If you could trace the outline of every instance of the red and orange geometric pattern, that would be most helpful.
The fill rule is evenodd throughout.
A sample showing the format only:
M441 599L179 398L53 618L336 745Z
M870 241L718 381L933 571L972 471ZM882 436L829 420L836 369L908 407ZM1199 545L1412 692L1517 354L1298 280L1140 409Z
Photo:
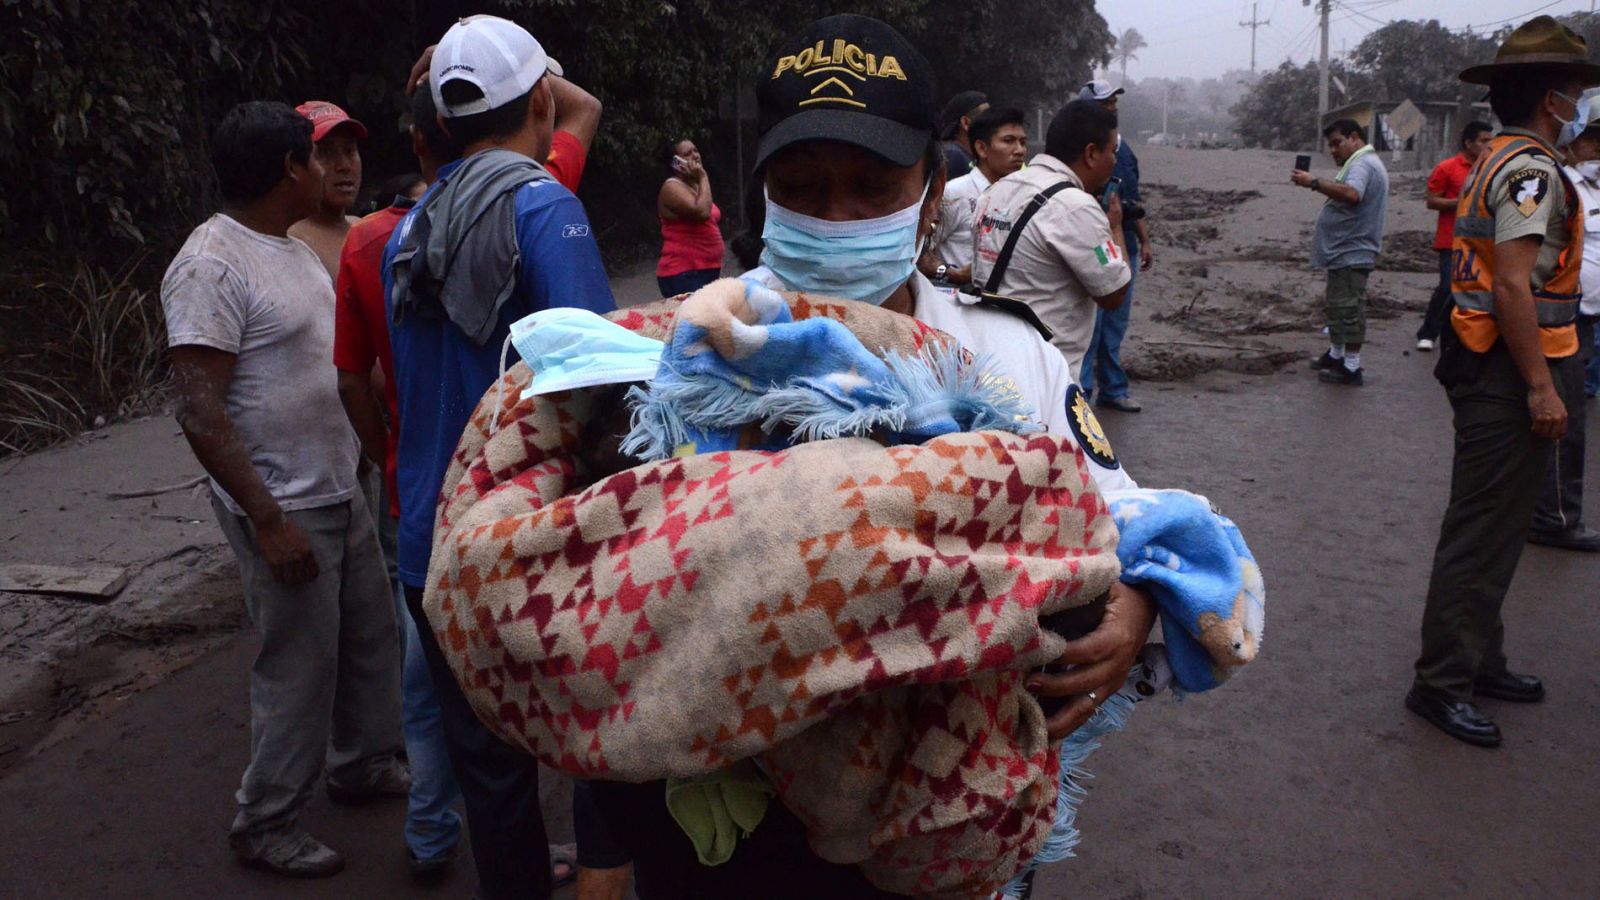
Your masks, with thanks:
M918 446L885 447L861 437L802 444L780 453L737 451L664 460L591 480L580 443L597 394L582 391L516 400L529 375L521 365L512 370L499 408L492 390L469 426L444 489L426 606L430 623L479 717L508 741L572 774L628 781L705 774L754 756L772 780L782 801L806 823L813 849L830 861L858 864L883 889L936 896L972 896L998 888L1038 851L1055 813L1057 767L1037 704L1021 688L1026 673L1060 654L1061 640L1039 628L1039 617L1096 598L1116 580L1115 528L1075 446L1055 437L986 432L949 435ZM827 303L886 349L911 349L938 335L877 308ZM615 315L627 326L661 338L670 325L671 303Z

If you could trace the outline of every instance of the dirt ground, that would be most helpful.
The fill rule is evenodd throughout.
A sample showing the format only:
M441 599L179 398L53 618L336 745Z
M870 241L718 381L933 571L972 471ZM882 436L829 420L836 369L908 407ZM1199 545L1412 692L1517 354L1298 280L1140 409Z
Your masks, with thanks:
M1213 694L1149 703L1094 758L1080 856L1040 875L1038 897L1293 896L1600 896L1600 871L1587 863L1600 832L1600 677L1592 665L1599 558L1529 547L1505 611L1513 664L1545 676L1551 696L1542 706L1487 705L1507 734L1505 747L1485 752L1447 739L1402 709L1431 553L1448 485L1449 409L1410 337L1434 276L1418 173L1393 176L1389 251L1372 280L1374 310L1365 389L1320 385L1303 363L1318 352L1320 279L1304 261L1318 200L1286 183L1289 153L1139 149L1155 226L1157 269L1140 277L1127 355L1146 413L1104 419L1128 470L1143 484L1199 490L1239 522L1267 577L1270 614L1261 659ZM246 676L255 644L244 623L232 563L202 494L188 489L127 501L105 494L181 483L199 472L169 417L110 427L47 453L0 462L0 561L130 566L130 586L108 604L0 593L0 897L470 897L470 862L431 890L410 885L401 862L401 807L334 808L318 795L306 824L349 857L347 872L324 883L287 883L234 865L223 837L247 751ZM546 779L552 835L569 833L565 782ZM624 301L653 296L653 279L643 275L617 281Z

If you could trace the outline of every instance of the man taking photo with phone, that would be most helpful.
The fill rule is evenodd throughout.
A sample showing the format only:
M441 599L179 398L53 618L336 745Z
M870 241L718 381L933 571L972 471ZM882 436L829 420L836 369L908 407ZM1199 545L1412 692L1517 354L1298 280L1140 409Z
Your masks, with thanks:
M1327 270L1325 305L1330 348L1311 364L1323 382L1359 386L1364 382L1360 353L1365 337L1366 284L1381 248L1388 191L1388 173L1372 147L1367 144L1363 127L1352 119L1341 119L1327 126L1323 132L1330 154L1340 167L1333 179L1318 178L1303 170L1293 171L1290 180L1328 198L1317 219L1312 252L1312 265Z

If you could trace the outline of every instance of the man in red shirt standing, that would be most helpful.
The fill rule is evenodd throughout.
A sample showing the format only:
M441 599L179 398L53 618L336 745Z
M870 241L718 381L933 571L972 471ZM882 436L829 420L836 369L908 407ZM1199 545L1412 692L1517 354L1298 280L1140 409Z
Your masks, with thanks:
M1489 124L1474 120L1464 127L1459 141L1461 152L1439 163L1430 174L1427 184L1426 206L1439 213L1434 246L1440 261L1440 280L1432 295L1422 323L1416 334L1418 351L1433 351L1448 314L1447 310L1451 295L1451 250L1458 198L1472 166L1493 137L1493 129Z
M404 665L402 683L404 740L413 775L405 837L410 868L419 878L433 875L449 865L461 833L460 817L452 808L459 794L448 758L438 703L416 630L395 574L396 521L400 512L396 485L398 405L381 270L382 255L389 238L415 200L403 196L351 226L340 256L337 276L334 357L340 397L366 457L384 474L384 500L380 537L396 596L396 616L401 628ZM552 177L575 192L600 118L600 101L558 76L551 84L557 119L546 166ZM460 156L461 151L439 126L431 93L425 86L411 96L412 142L424 181L432 183L440 167ZM381 374L381 402L373 371L375 365Z

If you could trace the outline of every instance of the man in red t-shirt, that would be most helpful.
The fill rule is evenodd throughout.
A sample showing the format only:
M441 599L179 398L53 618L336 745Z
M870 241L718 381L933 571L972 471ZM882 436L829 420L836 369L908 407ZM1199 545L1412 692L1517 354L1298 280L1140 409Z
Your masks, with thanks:
M337 276L334 357L340 397L367 458L384 473L385 517L379 529L391 581L395 586L395 533L399 509L396 483L398 407L381 268L384 245L415 200L397 196L392 204L352 225L341 251ZM405 835L410 867L421 878L449 865L461 833L460 818L452 808L458 795L445 744L438 704L414 623L397 588L396 613L403 639L403 734L413 778ZM600 117L600 101L562 78L554 77L551 88L556 118L551 150L545 164L552 177L575 193ZM460 150L438 125L431 92L424 87L411 96L412 142L425 181L432 183L440 166L460 156Z
M1440 279L1431 297L1423 321L1416 334L1418 351L1433 351L1447 317L1448 306L1451 296L1451 250L1458 198L1475 161L1486 149L1493 135L1492 126L1480 121L1472 121L1464 127L1459 141L1461 152L1439 163L1430 174L1427 184L1426 206L1439 213L1434 246L1439 255Z

